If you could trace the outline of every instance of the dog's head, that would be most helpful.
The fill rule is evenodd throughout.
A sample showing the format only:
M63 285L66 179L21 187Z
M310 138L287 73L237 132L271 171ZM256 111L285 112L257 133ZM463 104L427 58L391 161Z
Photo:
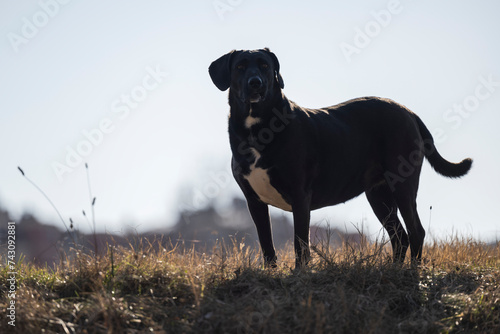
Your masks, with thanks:
M280 66L277 57L267 48L256 50L234 50L214 61L209 68L209 73L213 82L220 90L224 91L230 88L232 94L245 103L258 103L263 102L270 96L272 96L274 89L280 89L284 88L284 83L279 71Z

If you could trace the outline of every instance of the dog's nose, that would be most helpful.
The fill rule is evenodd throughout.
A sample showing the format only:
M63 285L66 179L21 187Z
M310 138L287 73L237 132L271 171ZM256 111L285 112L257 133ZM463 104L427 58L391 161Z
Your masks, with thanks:
M262 85L262 80L257 76L253 76L248 80L248 84L250 88L255 89L259 89Z

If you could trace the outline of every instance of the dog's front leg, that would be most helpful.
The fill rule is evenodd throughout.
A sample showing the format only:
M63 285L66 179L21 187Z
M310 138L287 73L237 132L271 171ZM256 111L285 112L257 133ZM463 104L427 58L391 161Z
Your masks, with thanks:
M309 247L310 233L309 229L310 227L310 204L307 196L297 203L292 206L294 223L294 244L296 259L296 268L301 268L306 265L307 265L310 260L310 251Z
M260 243L264 258L266 266L272 267L276 267L277 258L273 242L272 232L270 218L269 214L268 205L256 199L252 198L247 198L248 207L253 220L256 226Z

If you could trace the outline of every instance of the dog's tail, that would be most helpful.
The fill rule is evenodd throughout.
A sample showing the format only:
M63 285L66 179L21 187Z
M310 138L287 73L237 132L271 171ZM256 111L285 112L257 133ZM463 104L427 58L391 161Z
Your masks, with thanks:
M464 159L459 163L453 163L448 161L441 156L438 152L434 144L433 138L431 134L425 125L419 117L415 115L419 130L421 135L424 142L424 152L425 156L435 171L444 176L452 178L457 178L465 175L470 169L472 165L472 159L468 158Z

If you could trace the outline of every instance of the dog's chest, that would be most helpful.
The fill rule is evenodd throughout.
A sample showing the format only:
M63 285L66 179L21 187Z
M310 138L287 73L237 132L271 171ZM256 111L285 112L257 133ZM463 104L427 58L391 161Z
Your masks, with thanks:
M271 185L268 170L256 166L258 162L261 157L259 152L253 148L252 149L255 158L254 162L250 166L250 172L243 177L247 180L254 191L259 197L261 201L265 203L287 211L292 211L291 205L285 201L282 195Z

